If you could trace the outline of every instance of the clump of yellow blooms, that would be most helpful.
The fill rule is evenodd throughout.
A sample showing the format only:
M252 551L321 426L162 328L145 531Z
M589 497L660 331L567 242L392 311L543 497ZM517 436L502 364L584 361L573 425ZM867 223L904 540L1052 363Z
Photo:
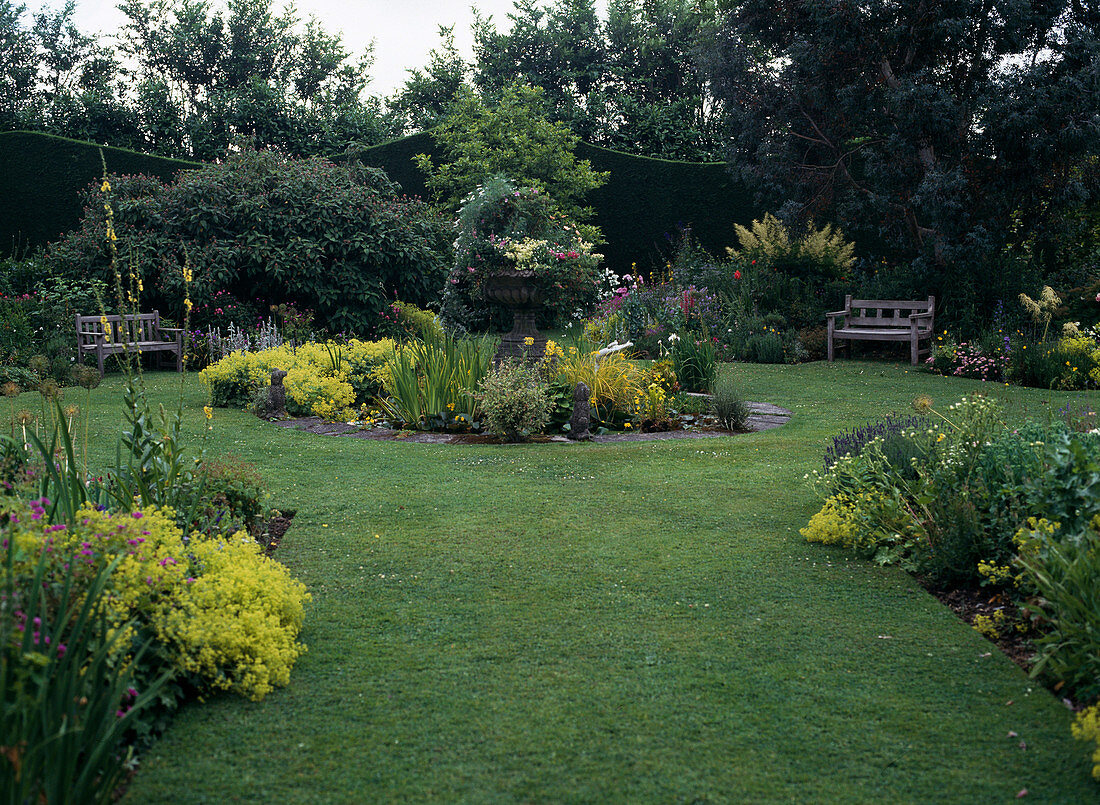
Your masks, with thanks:
M1100 704L1096 704L1079 713L1071 727L1072 734L1077 739L1096 743L1096 748L1092 756L1093 766L1092 775L1095 779L1100 780Z
M976 615L972 624L973 628L988 639L995 640L1001 636L1003 630L1008 624L1008 617L1003 609L996 609L991 616L980 615Z
M310 597L303 584L291 578L288 569L263 554L259 545L244 532L239 532L230 539L197 540L192 549L193 561L203 572L183 588L174 606L164 608L156 622L158 637L176 648L182 669L200 676L214 688L234 691L253 700L260 700L276 686L286 686L294 661L306 651L296 639L304 620L304 604Z
M108 582L107 611L114 628L134 622L156 634L166 660L211 688L230 690L257 701L278 685L286 685L293 662L306 650L297 640L309 595L301 583L291 578L285 567L264 555L257 544L242 530L230 538L209 538L195 531L186 544L170 510L150 507L130 513L112 513L84 505L71 528L49 524L40 507L9 499L0 505L4 535L16 548L15 574L29 574L42 551L59 570L70 563L77 585L116 559L120 559ZM132 626L122 645L136 637Z
M998 586L1005 584L1012 578L1011 568L1006 565L998 565L994 562L984 560L980 560L977 565L978 573L991 584Z
M575 387L577 383L584 382L589 388L596 417L601 420L609 420L616 409L625 411L630 409L635 398L642 395L645 372L637 367L620 351L599 358L595 352L585 353L571 350L559 359L559 378L570 387Z
M830 545L837 544L851 547L857 540L857 525L853 517L853 505L839 495L827 498L821 510L812 516L808 524L799 531L807 541Z
M370 342L353 339L340 345L310 342L295 348L288 345L254 352L235 352L206 368L199 374L210 390L214 406L245 406L251 398L253 389L269 385L272 368L286 369L287 409L292 414L310 414L332 420L354 419L356 403L364 403L385 384L388 374L385 360L394 347L391 339ZM332 359L338 352L339 360Z

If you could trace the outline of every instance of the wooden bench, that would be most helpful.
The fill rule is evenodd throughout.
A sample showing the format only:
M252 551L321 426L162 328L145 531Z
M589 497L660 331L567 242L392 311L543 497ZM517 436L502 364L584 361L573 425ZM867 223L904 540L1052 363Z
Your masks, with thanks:
M852 299L851 295L846 295L844 310L827 313L828 337L828 362L834 361L834 339L877 341L909 341L911 364L917 365L920 357L929 353L934 324L935 297L931 296L925 301L869 300ZM929 341L928 347L920 348L920 341Z
M76 326L78 342L78 357L95 354L100 375L104 373L104 363L106 355L134 351L139 353L152 352L176 353L176 370L183 371L183 329L162 327L158 310L151 313L144 313L121 315L76 315Z

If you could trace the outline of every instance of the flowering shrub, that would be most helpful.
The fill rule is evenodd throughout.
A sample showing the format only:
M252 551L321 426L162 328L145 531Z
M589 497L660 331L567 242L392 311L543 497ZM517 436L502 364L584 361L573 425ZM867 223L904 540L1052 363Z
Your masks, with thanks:
M260 700L276 686L286 686L294 662L306 649L296 640L304 619L304 604L311 598L301 583L291 578L286 567L263 555L260 546L242 531L232 538L196 542L190 553L193 581L179 590L171 606L161 606L155 625L159 637L176 651L180 668L199 677L215 689L230 690L253 700Z
M979 344L966 342L956 343L951 339L939 336L933 346L927 362L936 373L990 381L1003 381L1006 377L1010 361L1009 356L1010 343L1009 338L1005 337L1003 347L989 354Z
M439 289L450 244L450 223L428 205L399 195L399 188L380 171L351 160L338 165L321 158L298 159L246 148L219 162L181 173L171 185L143 176L111 177L118 248L142 268L145 290L140 304L182 321L185 305L179 267L187 260L195 270L190 299L205 317L218 291L227 291L238 299L274 299L313 310L321 328L363 336L373 334L382 312L395 296L422 305L432 300ZM67 277L99 277L114 282L103 240L104 222L103 195L91 190L85 198L87 212L80 226L52 245L46 260L51 269Z
M200 375L210 391L213 406L246 408L252 398L254 389L269 385L271 369L280 368L288 372L284 382L287 389L287 411L293 414L310 414L327 418L347 419L353 405L367 403L380 389L386 378L386 361L393 349L393 342L388 339L370 342L351 339L346 344L310 342L295 348L288 345L255 352L235 352L203 370Z
M1092 771L1093 777L1100 781L1100 704L1096 704L1080 712L1071 727L1072 733L1077 739L1096 743L1096 748L1092 756L1094 764Z

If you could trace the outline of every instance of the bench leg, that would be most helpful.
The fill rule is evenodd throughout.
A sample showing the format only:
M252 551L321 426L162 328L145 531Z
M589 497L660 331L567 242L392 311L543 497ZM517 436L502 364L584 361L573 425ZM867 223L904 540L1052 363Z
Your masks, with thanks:
M97 346L96 353L98 370L101 377L104 375L104 351L101 345Z

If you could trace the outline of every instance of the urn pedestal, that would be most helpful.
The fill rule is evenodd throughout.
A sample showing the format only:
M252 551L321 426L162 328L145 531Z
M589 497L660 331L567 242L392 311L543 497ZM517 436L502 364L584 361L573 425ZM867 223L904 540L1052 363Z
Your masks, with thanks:
M513 314L513 329L502 336L495 358L497 363L507 358L525 358L532 363L542 358L547 340L539 333L536 326L536 318L542 302L542 293L535 283L533 277L522 272L508 272L487 277L483 286L485 298L503 305ZM525 342L529 337L533 342L529 347Z

